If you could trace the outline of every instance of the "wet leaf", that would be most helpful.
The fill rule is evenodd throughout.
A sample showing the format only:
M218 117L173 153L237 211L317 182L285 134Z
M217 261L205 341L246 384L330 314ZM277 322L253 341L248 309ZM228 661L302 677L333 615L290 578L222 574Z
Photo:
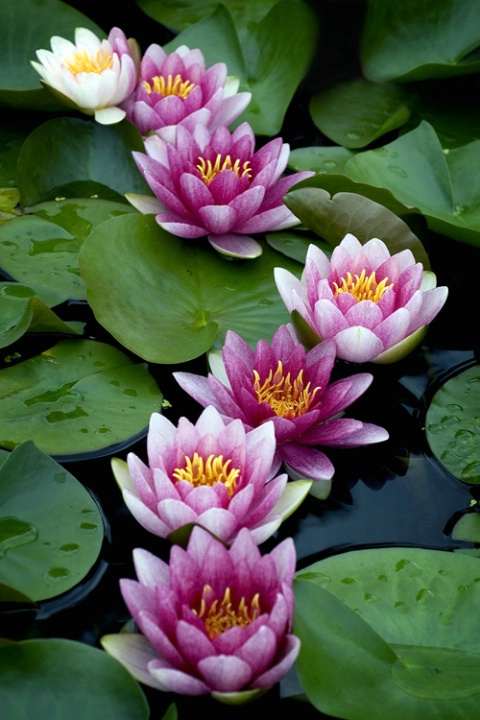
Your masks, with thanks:
M62 594L79 583L91 569L98 557L104 537L103 523L97 506L90 494L73 476L31 442L27 442L15 449L0 469L0 581L35 601L43 600Z
M146 429L152 412L158 412L161 406L162 396L154 380L144 365L133 362L127 355L111 346L90 340L63 340L52 348L35 357L0 371L0 447L12 449L27 439L33 439L42 450L58 457L105 451L112 446L130 442Z
M469 368L447 381L435 394L428 409L426 417L426 436L431 449L439 462L456 477L464 482L475 484L480 484L480 365Z

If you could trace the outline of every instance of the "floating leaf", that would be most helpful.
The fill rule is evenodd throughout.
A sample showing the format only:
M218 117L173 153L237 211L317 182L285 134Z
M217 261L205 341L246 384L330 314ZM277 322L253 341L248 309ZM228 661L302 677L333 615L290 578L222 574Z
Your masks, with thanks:
M290 152L288 167L296 171L307 170L312 170L319 174L330 173L337 173L341 174L346 163L353 156L353 152L343 147L333 147L314 146L310 147L299 148Z
M252 13L259 21L249 22L250 12L245 10L245 3L236 6L236 11L244 15L242 27L248 22L247 32L238 32L227 8L222 5L218 6L216 12L177 36L166 48L172 50L182 44L200 48L205 55L208 66L219 61L227 64L229 74L239 76L242 89L252 91L252 98L249 105L236 123L249 122L256 134L271 136L279 132L288 106L299 84L307 72L315 51L317 32L317 21L315 13L304 3L293 0L282 0L271 4L268 14L264 12L265 2L261 11Z
M147 720L149 716L147 701L138 684L122 665L102 651L81 643L63 639L35 639L10 644L0 647L0 705L3 717L18 720L27 720L33 716L40 719L51 718L68 718L72 720L105 720L110 717L119 720Z
M96 503L84 487L69 473L31 442L27 442L15 449L0 469L0 576L1 582L37 601L57 596L69 590L82 580L97 560L104 536L102 519Z
M87 296L98 321L124 346L150 362L163 363L180 363L199 356L209 350L216 339L216 346L222 346L226 331L231 328L253 345L261 338L270 340L279 325L289 321L289 316L274 284L273 267L281 265L299 274L301 266L265 247L262 257L246 261L228 261L210 249L205 239L193 242L174 237L159 227L153 216L131 214L105 222L89 235L80 252L81 272L87 286Z
M361 53L364 73L367 78L375 82L397 79L414 80L478 73L480 69L480 62L475 51L480 44L480 6L477 0L438 0L420 3L416 0L404 0L400 3L395 0L371 0L368 5L361 45Z
M463 514L452 529L451 534L452 539L473 542L480 545L480 512L474 510L474 511Z
M350 720L384 720L387 706L389 720L415 719L430 720L468 720L476 715L480 690L480 638L476 630L476 609L480 600L480 566L477 558L445 552L415 548L383 548L348 552L322 560L298 573L295 583L296 607L295 632L300 636L302 646L297 665L300 681L310 701L322 712ZM348 693L344 688L348 676Z
M81 244L94 227L108 219L125 213L136 212L130 205L107 200L75 198L77 199L41 203L30 208L31 215L23 215L0 226L0 265L10 276L23 283L35 285L41 297L46 299L53 291L61 294L62 298L85 299L85 290L78 266L78 254Z
M70 334L82 334L83 323L65 323L51 310L45 302L36 297L36 291L24 285L0 281L0 347L5 347L11 344L27 332L50 332Z
M361 195L350 193L338 193L332 197L324 190L317 188L304 188L290 191L285 198L285 202L292 211L305 225L334 246L338 245L347 233L352 233L363 243L375 237L379 238L386 243L392 254L408 248L412 251L418 261L423 263L426 270L430 268L428 257L422 244L412 232L407 224L385 207Z
M10 449L31 438L44 451L56 456L67 456L80 453L98 453L113 445L130 441L147 428L152 412L157 412L161 406L162 396L154 380L144 365L135 363L126 355L112 346L89 340L65 340L40 355L0 371L0 446Z
M147 193L149 189L138 170L131 154L132 150L144 151L143 141L136 128L127 121L107 126L88 120L60 117L46 122L31 133L22 147L18 161L18 183L22 206L29 206L59 197L100 197L104 199L121 201L126 192Z
M428 409L426 417L426 436L433 453L441 464L456 477L464 482L480 485L480 365L469 368L447 381L435 394Z
M314 96L310 104L310 113L315 124L323 134L336 143L347 148L359 148L367 145L384 134L405 124L410 114L406 101L405 92L397 85L385 83L370 83L362 78L346 83L338 84L327 90Z

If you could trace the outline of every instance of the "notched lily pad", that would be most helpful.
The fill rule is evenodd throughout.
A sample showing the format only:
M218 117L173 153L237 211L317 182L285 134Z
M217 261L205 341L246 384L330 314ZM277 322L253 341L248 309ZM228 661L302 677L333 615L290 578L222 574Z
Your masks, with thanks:
M296 608L295 632L300 636L302 647L297 665L300 680L309 700L322 712L350 720L384 720L386 706L389 719L420 718L427 720L447 720L476 717L480 692L480 637L476 631L476 609L480 600L480 565L477 558L446 552L416 548L382 548L349 552L325 559L300 571L295 582ZM350 679L345 693L345 677Z
M428 409L426 417L426 436L431 449L438 461L457 478L467 483L480 484L480 365L469 368L447 381L435 394Z
M16 283L0 282L0 347L5 347L11 344L27 332L48 332L70 334L82 334L83 323L77 322L64 322L54 313L44 301L37 297L36 291L32 288ZM59 302L56 297L52 304Z
M269 340L279 325L288 322L289 316L275 286L273 272L274 266L281 265L299 275L300 265L266 247L261 257L246 261L229 261L214 252L205 239L190 242L171 235L158 226L153 216L130 214L102 223L85 241L79 256L81 271L87 287L87 296L98 321L123 345L148 361L159 363L179 363L200 356L213 346L221 348L227 329L233 329L252 345L262 338Z
M2 585L0 589L0 599L12 599L13 590L19 597L26 596L33 601L44 600L66 592L82 580L97 560L104 537L103 524L98 507L89 493L73 476L31 442L27 442L15 449L0 469L0 578Z
M83 453L102 453L112 446L125 443L137 437L148 425L151 414L160 410L162 395L145 365L136 363L119 350L106 344L89 340L63 340L52 348L35 357L0 371L0 447L11 449L28 439L33 439L42 450L58 457L66 457Z

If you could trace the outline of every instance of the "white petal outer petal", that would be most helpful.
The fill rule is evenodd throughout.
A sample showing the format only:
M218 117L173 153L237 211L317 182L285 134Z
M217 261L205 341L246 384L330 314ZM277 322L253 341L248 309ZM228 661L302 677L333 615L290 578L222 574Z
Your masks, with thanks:
M207 237L212 247L220 253L228 257L236 257L246 259L253 259L260 256L263 251L262 246L250 236L233 233L218 235L211 234Z
M133 550L133 556L136 573L139 580L142 584L152 589L158 584L169 585L169 565L162 560L145 549L138 548Z
M255 688L268 688L280 681L293 665L298 656L300 649L300 640L294 635L288 635L285 639L285 644L282 659L274 666L258 677L252 685Z
M244 689L248 684L252 677L252 671L249 664L236 656L230 655L219 655L217 656L211 656L202 660L198 664L198 668L211 689L222 692L234 692Z
M160 683L148 670L148 663L157 656L155 649L144 636L138 633L120 633L106 635L101 638L100 642L105 651L121 663L130 673L136 680L150 687L161 690L168 689Z
M157 683L156 687L159 687L164 690L184 695L193 696L208 694L211 690L204 682L194 677L174 668L162 666L159 662L154 660L149 665L149 672Z
M115 106L109 107L101 108L95 111L94 116L96 121L101 124L106 125L115 124L119 122L125 118L126 112L122 109Z
M374 360L378 355L384 351L384 346L380 339L370 330L366 328L358 326L354 326L343 330L336 334L334 338L336 344L338 357L351 362L362 363Z

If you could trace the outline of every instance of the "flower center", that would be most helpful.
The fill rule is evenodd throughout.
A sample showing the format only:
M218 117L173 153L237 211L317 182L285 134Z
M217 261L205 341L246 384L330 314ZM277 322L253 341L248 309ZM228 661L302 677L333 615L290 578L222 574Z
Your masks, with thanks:
M75 51L69 59L64 60L65 67L73 74L76 75L82 72L102 74L104 70L113 68L113 58L111 54L102 49L98 50L95 54L90 53L87 49Z
M303 378L303 368L292 382L290 374L284 375L282 364L279 360L275 372L271 369L266 379L261 385L258 371L254 370L254 387L259 403L266 402L278 416L290 419L300 416L307 412L316 394L321 388L317 387L310 391L311 382L305 384Z
M143 81L143 86L148 93L156 92L164 96L174 95L185 99L196 85L188 80L183 80L181 75L177 74L174 79L170 73L166 79L162 76L154 76L150 83L147 81Z
M348 292L355 298L357 302L364 300L369 300L377 303L381 298L387 289L393 288L393 283L387 285L388 277L383 278L378 284L376 278L375 271L367 276L364 268L360 275L355 274L353 278L351 273L347 272L346 278L340 278L340 285L333 281L334 289L334 295L335 299L341 293Z
M216 175L225 170L232 170L238 178L246 176L251 180L252 172L249 159L241 164L240 158L233 161L229 154L224 159L221 154L217 154L214 164L210 160L206 160L202 157L198 157L198 162L196 166L200 173L202 179L207 186Z
M237 481L240 474L240 470L236 468L230 468L231 463L231 459L224 460L223 455L216 456L212 453L206 460L195 452L192 458L185 456L185 466L182 468L177 468L173 471L172 475L175 481L186 480L194 487L203 486L212 486L219 482L223 483L227 489L229 498L231 498L235 491L237 486Z
M220 603L216 597L208 607L213 591L210 585L205 585L202 593L202 597L198 611L194 609L193 611L199 618L203 620L208 636L213 639L232 627L246 627L258 617L261 613L259 593L256 593L248 604L243 596L238 603L232 602L230 586L226 588L222 599Z

